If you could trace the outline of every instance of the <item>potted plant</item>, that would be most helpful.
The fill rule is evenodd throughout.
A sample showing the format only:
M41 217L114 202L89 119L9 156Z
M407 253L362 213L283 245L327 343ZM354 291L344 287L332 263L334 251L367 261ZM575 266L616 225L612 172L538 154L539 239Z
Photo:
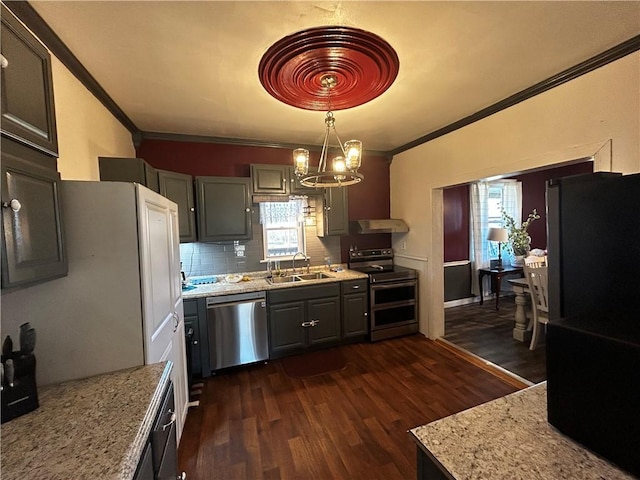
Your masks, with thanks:
M516 226L515 220L502 209L501 212L504 222L504 226L508 231L509 246L514 255L515 259L514 265L521 266L524 258L529 253L531 238L528 234L527 231L528 226L534 221L540 218L540 214L536 214L538 210L534 209L528 216L526 220L522 223L520 227Z

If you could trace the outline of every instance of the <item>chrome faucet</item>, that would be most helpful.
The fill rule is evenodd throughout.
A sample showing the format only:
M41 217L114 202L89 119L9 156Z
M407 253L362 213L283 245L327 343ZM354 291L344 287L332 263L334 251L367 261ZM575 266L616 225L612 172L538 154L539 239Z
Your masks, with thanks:
M307 268L308 266L308 260L306 254L302 252L298 252L293 256L292 261L292 274L294 274L296 273L295 264L295 260L298 255L302 255L307 263Z

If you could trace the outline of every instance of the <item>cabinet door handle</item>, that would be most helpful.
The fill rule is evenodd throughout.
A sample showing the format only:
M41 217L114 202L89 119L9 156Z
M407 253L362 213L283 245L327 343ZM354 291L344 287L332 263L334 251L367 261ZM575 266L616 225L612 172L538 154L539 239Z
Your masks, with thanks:
M250 208L247 207L245 210L245 212L249 213L250 212Z
M188 475L184 472L183 472L177 476L176 479L177 480L186 480L187 476Z
M5 56L0 54L0 65L2 69L7 68L9 63Z
M358 285L354 285L356 286L352 286L352 289L356 290L360 288L360 286Z
M192 206L190 209L191 212L194 212L195 210L194 206L193 208Z
M302 322L301 326L307 328L305 327L309 327L313 326L313 321L305 321L307 322Z
M175 423L177 418L176 413L170 410L167 412L171 414L170 419L170 421L166 424L162 426L162 431L164 431L169 428Z
M21 208L21 204L19 200L14 198L8 202L3 202L2 207L5 208L11 208L15 213L19 212Z
M314 327L321 322L319 321L321 320L313 320L310 322L312 327L313 325Z
M179 323L179 314L178 316L177 312L174 312L172 316L173 316L174 322L175 322L173 330L174 334L177 331Z

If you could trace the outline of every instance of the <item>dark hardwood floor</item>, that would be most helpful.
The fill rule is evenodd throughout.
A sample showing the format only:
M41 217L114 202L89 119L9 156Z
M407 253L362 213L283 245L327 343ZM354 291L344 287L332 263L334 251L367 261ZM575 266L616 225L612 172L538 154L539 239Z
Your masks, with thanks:
M280 360L244 368L205 379L199 406L190 408L179 449L179 465L190 480L237 479L416 479L416 448L407 431L412 428L516 391L518 387L469 362L441 345L417 335L380 342L339 346L348 363L344 370L306 378L291 378L285 373Z
M495 301L485 301L481 307L478 303L445 309L445 340L528 380L534 384L546 380L546 363L544 330L541 334L537 348L533 351L529 351L529 342L523 343L513 339L512 332L514 326L515 304L513 295L500 298L500 310L495 311Z

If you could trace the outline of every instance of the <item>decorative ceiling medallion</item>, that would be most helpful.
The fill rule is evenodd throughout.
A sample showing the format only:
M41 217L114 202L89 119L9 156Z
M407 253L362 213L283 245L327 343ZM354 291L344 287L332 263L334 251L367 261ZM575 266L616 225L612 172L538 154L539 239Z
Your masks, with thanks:
M307 110L337 110L351 108L365 103L379 96L389 88L397 76L399 68L399 59L393 48L379 36L363 30L350 27L327 26L307 29L285 37L271 46L261 59L258 70L261 83L268 93L281 102ZM330 107L328 103L328 92L321 82L328 74L336 78L336 86L331 90Z

